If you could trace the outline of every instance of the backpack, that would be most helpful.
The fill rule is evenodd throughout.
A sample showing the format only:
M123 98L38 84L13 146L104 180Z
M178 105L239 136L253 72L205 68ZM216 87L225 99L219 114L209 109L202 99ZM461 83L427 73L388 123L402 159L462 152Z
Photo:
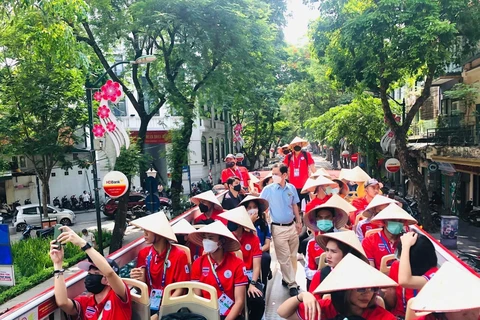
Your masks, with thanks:
M303 150L301 151L305 159L306 165L308 169L308 156L306 151ZM288 162L287 167L290 167L290 162L293 155L293 152L288 154Z
M327 267L322 268L320 272L321 276L320 278L322 282L327 276L328 276L331 271L331 267L329 266L325 266Z
M184 307L180 309L175 313L170 314L162 316L161 320L207 320L204 316L197 314L191 312L188 308Z

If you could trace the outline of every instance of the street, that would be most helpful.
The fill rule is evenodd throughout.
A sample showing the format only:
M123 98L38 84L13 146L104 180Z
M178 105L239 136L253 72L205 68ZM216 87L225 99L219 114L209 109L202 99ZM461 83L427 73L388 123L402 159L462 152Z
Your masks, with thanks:
M79 211L75 212L76 218L76 223L71 226L72 230L79 232L85 228L89 230L96 230L96 214L95 210L89 210L87 211ZM105 217L101 212L102 229L113 230L114 224L114 220L108 220L106 216ZM18 232L13 233L11 230L11 241L14 242L20 240L22 233ZM139 230L132 227L128 227L126 233L127 234L138 231ZM32 232L32 236L34 236L34 232Z

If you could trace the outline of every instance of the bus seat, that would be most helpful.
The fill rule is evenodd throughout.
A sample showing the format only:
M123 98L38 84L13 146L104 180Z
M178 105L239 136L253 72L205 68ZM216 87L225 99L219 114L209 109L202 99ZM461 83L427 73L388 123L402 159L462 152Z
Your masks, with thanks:
M391 261L396 259L396 258L395 254L389 254L387 255L382 257L380 265L380 271L385 274L388 276L391 268Z
M316 270L320 270L327 265L326 262L326 252L324 252L319 256L318 269Z
M191 253L190 248L186 247L187 246L176 244L172 244L175 246L180 249L184 251L187 256L188 262L191 267L192 262L191 259Z
M243 261L243 254L241 250L237 250L236 252L235 250L235 255Z
M355 222L352 230L354 230L355 231L359 221L362 220L366 219L367 218L363 215L363 211L362 213L357 215L355 219Z
M376 298L376 304L384 309L385 309L385 304L384 300L381 296L377 295Z
M374 228L376 229L371 229L366 231L365 235L365 239L366 238L372 234L374 234L378 232L382 231L382 228Z
M324 294L322 297L322 299L327 300L331 300L331 294Z
M217 292L214 287L203 283L191 281L184 281L170 284L165 288L159 315L160 320L165 315L175 313L180 309L184 307L188 308L192 312L203 316L208 319L216 320L220 320ZM210 300L195 294L194 289L198 289L206 291L210 294ZM177 289L186 289L187 291L184 295L172 298L171 293Z
M148 287L145 283L140 281L128 278L121 278L126 283L129 288L138 288L141 292L138 294L131 291L132 307L132 320L143 320L150 319L150 305Z

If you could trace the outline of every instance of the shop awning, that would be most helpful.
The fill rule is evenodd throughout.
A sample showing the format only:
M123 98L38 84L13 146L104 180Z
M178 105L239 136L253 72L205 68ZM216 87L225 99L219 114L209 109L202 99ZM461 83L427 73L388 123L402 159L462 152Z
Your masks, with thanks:
M480 167L480 159L472 158L449 157L443 156L432 156L432 160L437 161L435 162L440 162L452 164L456 164L463 165L467 166Z

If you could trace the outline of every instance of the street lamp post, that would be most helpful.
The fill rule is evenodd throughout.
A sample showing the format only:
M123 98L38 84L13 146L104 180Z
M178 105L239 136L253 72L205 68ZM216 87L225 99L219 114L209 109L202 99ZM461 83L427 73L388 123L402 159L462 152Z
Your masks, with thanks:
M86 93L88 112L89 125L90 129L89 135L90 141L90 153L92 166L94 191L98 238L97 241L99 249L99 253L103 255L103 243L99 197L98 178L98 170L96 160L96 155L94 145L93 122L93 115L92 92L106 75L114 68L119 65L126 64L144 64L152 62L156 60L156 56L143 56L133 61L121 61L114 64L109 68L91 85L87 81L86 88Z

